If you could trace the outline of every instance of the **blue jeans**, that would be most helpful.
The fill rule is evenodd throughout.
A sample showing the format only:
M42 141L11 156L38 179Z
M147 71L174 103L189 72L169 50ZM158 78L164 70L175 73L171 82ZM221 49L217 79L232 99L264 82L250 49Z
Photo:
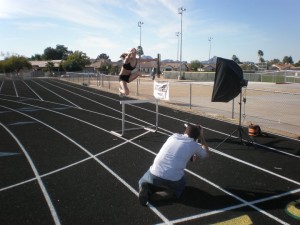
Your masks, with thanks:
M179 180L177 181L172 181L161 178L151 174L150 170L148 170L139 181L139 188L141 188L141 184L144 183L152 184L150 186L151 195L152 194L157 191L166 190L164 189L169 189L175 192L176 197L179 198L184 190L186 185L186 182L184 176Z

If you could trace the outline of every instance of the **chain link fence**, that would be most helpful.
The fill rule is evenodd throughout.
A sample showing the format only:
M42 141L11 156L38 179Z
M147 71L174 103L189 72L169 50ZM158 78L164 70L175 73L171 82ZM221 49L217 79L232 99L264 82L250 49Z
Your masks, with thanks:
M239 117L241 112L242 125L247 126L251 124L258 124L262 130L296 138L300 136L300 82L291 82L287 83L286 80L292 78L296 80L298 79L294 72L288 75L286 73L266 73L260 74L244 75L244 78L249 80L248 86L242 89L242 94L228 103L216 102L211 102L211 98L213 90L213 75L205 73L199 81L178 80L175 73L176 79L168 78L155 79L159 82L165 81L169 82L169 89L170 101L161 101L161 104L166 104L172 107L179 107L184 110L188 110L203 115L223 120L234 123L239 123ZM118 76L92 73L87 74L75 73L68 73L64 79L76 83L117 93L119 86ZM153 99L153 81L148 76L139 78L128 85L131 92L130 97L136 98L149 99ZM264 80L269 82L261 82Z

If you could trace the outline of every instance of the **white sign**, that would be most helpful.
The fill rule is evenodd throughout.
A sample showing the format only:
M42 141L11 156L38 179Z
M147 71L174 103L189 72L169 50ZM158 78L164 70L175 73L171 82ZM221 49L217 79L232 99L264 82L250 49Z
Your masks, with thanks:
M169 100L169 82L160 82L154 81L154 89L153 87L154 92L153 94L156 99L165 100Z

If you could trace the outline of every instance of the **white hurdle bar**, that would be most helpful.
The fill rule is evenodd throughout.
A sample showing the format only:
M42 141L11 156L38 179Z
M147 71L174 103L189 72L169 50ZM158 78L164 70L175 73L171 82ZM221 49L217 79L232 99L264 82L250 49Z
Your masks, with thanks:
M156 99L152 99L154 100L126 100L120 101L120 104L122 104L122 130L117 131L112 131L110 132L117 136L123 136L125 132L126 131L135 130L144 129L148 130L152 132L156 132L158 128L158 100ZM135 104L148 103L152 103L155 102L156 104L156 117L155 126L141 126L137 128L131 128L125 129L125 105L128 104ZM151 129L151 127L155 127L155 129ZM121 133L119 132L121 131Z

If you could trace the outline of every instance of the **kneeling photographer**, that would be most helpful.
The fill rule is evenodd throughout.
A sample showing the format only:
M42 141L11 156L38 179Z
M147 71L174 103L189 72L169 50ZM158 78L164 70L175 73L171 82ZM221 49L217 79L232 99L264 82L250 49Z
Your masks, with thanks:
M174 197L179 198L184 190L186 185L184 171L189 161L194 161L196 156L203 158L208 157L208 146L205 140L203 129L201 126L186 124L184 134L180 134L176 133L170 136L164 144L155 158L153 163L148 170L139 181L139 200L142 206L146 206L148 201L156 201L165 199L169 199Z

